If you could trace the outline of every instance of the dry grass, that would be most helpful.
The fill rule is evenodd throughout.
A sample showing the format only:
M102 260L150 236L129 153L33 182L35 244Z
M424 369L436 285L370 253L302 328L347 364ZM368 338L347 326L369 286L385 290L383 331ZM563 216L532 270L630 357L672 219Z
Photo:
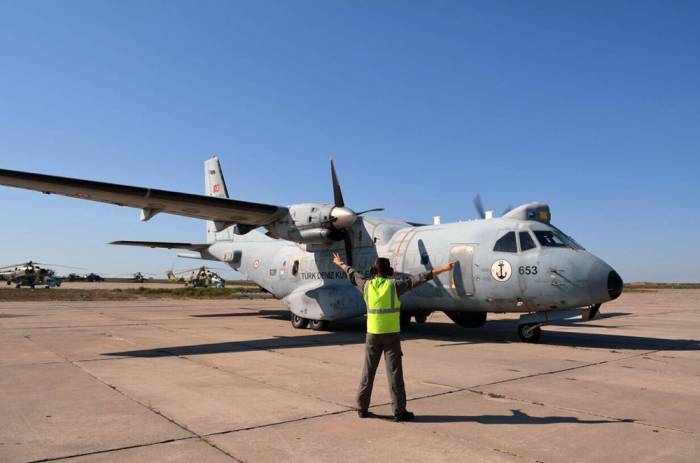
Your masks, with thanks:
M150 288L141 287L137 288L113 289L53 289L39 288L33 289L25 288L0 290L0 301L99 301L120 300L153 299L224 299L252 297L267 297L268 293L246 287L214 288Z
M642 282L634 283L625 284L624 288L624 292L656 292L661 289L700 289L700 283L664 283Z

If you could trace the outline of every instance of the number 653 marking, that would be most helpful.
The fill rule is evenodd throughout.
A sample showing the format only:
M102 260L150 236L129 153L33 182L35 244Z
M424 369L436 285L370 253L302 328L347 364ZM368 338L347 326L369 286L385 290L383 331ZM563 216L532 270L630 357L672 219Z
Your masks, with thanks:
M518 270L520 275L536 275L538 274L538 270L537 266L519 266Z

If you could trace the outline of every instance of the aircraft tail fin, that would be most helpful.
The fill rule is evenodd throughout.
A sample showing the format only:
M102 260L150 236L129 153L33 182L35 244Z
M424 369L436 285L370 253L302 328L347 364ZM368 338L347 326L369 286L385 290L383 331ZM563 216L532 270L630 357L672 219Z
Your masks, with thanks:
M229 198L226 184L218 157L214 156L205 161L205 194L212 197ZM233 240L233 231L232 224L220 223L212 221L207 221L207 242L210 243L217 241L229 241Z

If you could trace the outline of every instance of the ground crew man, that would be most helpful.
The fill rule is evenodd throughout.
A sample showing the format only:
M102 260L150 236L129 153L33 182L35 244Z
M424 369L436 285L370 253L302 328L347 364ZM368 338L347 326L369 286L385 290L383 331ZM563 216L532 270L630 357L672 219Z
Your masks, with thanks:
M400 343L400 296L436 276L453 268L453 264L449 263L434 270L411 276L393 279L393 271L387 258L377 258L371 270L373 278L367 279L343 262L338 253L333 253L333 262L348 274L348 278L363 294L367 310L367 331L364 367L357 397L358 417L367 418L375 373L383 352L392 400L395 421L406 421L414 419L414 414L406 410L406 397L402 366L402 355Z

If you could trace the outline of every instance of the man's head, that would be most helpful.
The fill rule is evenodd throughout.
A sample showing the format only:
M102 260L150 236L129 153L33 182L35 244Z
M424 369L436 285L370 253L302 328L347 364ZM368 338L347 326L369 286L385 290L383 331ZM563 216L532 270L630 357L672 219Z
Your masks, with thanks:
M370 271L371 275L378 275L386 277L391 277L394 273L394 269L391 267L389 259L381 257L378 257L372 267Z

